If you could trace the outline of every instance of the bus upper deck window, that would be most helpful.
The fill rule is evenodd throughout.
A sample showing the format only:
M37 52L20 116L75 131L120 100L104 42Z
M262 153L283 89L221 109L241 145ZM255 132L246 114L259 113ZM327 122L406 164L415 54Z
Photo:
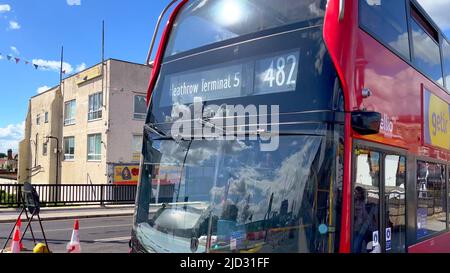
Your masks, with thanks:
M305 22L311 25L318 25L317 19L322 20L325 13L325 8L326 0L304 0L300 1L296 0L195 0L184 6L175 23L171 37L169 41L166 53L166 57L215 43L235 38L240 36L278 27L287 25L291 25L300 22ZM192 36L192 33L197 33L201 28L201 34Z

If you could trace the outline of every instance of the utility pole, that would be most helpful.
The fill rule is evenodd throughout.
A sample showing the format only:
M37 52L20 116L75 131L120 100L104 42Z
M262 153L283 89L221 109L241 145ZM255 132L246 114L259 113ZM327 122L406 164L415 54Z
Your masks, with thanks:
M104 64L105 54L105 22L103 19L102 24L102 64Z
M64 48L62 45L61 50L61 57L60 72L60 88L62 83L63 77L63 66L64 52Z

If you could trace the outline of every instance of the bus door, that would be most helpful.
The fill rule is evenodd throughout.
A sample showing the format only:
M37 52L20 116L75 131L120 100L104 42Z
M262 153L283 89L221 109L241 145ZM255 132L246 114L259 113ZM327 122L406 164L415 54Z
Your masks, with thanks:
M356 142L353 159L353 205L352 242L352 252L357 253L402 253L406 251L406 164L407 160L404 152L397 150L393 151L388 148L363 144Z

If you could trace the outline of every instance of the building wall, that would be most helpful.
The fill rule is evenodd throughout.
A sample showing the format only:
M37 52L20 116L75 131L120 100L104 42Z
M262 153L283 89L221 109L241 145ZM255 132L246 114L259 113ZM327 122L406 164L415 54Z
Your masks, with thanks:
M28 116L26 123L25 138L20 144L20 160L19 181L37 184L56 184L56 174L59 174L58 184L104 184L113 182L114 172L113 165L122 164L139 163L139 157L133 156L133 135L142 135L144 119L134 119L134 95L146 95L151 69L146 66L114 60L107 60L103 68L101 64L95 66L63 80L61 88L56 88L31 98ZM103 97L102 118L88 122L89 102L89 96L103 91ZM102 134L101 153L101 160L96 161L88 160L88 138L90 134ZM76 99L75 124L71 125L64 125L64 115L65 103ZM74 159L64 160L65 151L64 142L64 137L75 137ZM47 135L58 137L59 141L59 163L56 159L56 141L51 139L48 143L48 151L47 156L42 156L42 148ZM44 111L49 111L49 124L44 123ZM36 126L36 116L39 112L41 116L41 125ZM36 154L34 143L38 143Z
M139 163L139 158L133 155L133 149L132 144L134 135L142 136L143 132L144 119L138 119L134 118L134 100L136 95L146 96L151 70L149 67L145 66L115 61L111 61L111 79L109 107L109 112L110 124L108 136L108 144L109 146L107 160L108 163Z
M61 121L61 103L62 99L59 86L30 99L30 114L29 125L29 135L27 131L25 135L30 137L22 143L24 147L29 146L28 153L29 153L28 164L29 175L28 182L35 184L56 184L57 156L55 152L57 145L56 140L48 140L46 136L52 136L60 139L61 135L60 125ZM43 155L43 149L44 143L47 143L47 155ZM48 112L48 122L45 124L45 112ZM38 125L36 121L38 113L40 116L40 124Z
M105 134L107 127L108 114L104 106L102 109L102 118L94 121L88 121L89 101L89 96L102 91L102 85L103 77L101 76L84 82L80 84L80 77L74 76L63 81L62 89L64 102L62 108L64 109L65 103L75 99L76 101L76 110L75 125L64 126L64 117L62 121L63 131L63 138L61 141L63 145L62 156L64 158L64 137L75 137L75 154L73 160L62 160L61 169L62 176L61 180L63 184L101 184L106 183L107 176L106 159L106 149L107 141ZM88 147L87 142L89 134L101 134L103 142L101 152L101 160L97 161L88 161ZM105 97L107 93L103 91L103 101L105 104ZM100 64L92 69L99 69Z
M25 122L24 134L24 138L19 144L19 148L18 171L18 184L22 184L30 181L30 174L29 170L31 166L30 158L31 156L30 152L31 148L31 144L30 140L31 134L31 102L30 100L27 115Z

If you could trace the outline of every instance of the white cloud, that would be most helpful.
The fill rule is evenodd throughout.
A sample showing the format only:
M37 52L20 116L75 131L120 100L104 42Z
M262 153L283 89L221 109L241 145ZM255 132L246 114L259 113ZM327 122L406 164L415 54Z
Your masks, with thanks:
M11 11L11 9L10 5L6 4L0 4L0 13L5 13Z
M83 63L81 64L76 67L76 71L77 73L82 71L86 69L86 65L87 64Z
M19 23L15 21L10 21L9 24L9 29L16 30L20 29L21 27Z
M419 2L422 6L441 29L446 30L450 30L450 18L449 14L450 8L450 1L448 0L419 0Z
M3 128L0 128L0 152L4 152L10 149L17 152L18 150L18 143L23 139L24 135L25 122L23 122L19 124L10 124Z
M82 5L81 4L81 0L66 0L67 4L71 6L77 5L78 6Z
M54 71L58 73L60 72L61 62L59 61L52 61L40 59L34 59L33 58L32 63L38 65L41 69L45 70L49 70ZM68 63L64 62L63 65L63 70L65 70L66 74L71 74L74 70L72 65Z
M20 53L16 47L15 46L11 46L10 48L12 52L16 55L20 55Z
M41 86L43 87L39 87L37 90L37 93L40 94L49 90L51 88L47 86Z

